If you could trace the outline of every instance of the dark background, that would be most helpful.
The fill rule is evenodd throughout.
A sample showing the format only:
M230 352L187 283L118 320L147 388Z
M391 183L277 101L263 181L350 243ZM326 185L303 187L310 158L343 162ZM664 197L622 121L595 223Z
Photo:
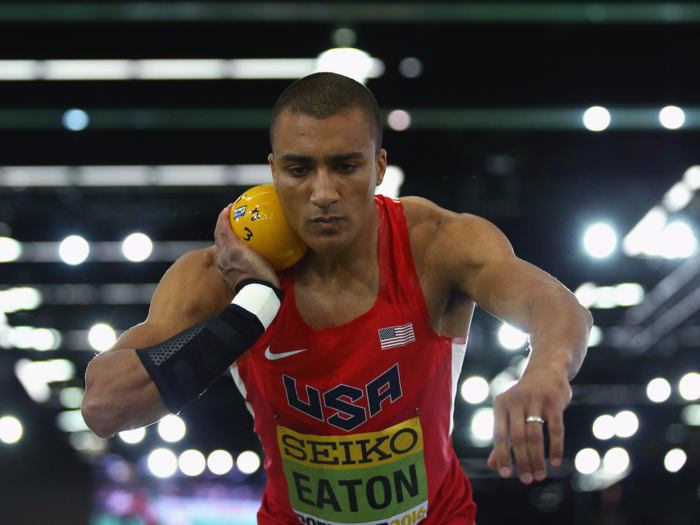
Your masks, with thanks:
M514 20L508 16L529 3L504 4L501 21L394 21L354 19L343 10L320 21L87 21L18 19L0 10L0 59L193 58L312 58L334 46L331 37L336 28L349 27L358 34L355 46L384 61L386 73L367 82L384 113L396 109L583 109L596 105L625 109L699 106L700 33L697 21L547 22ZM453 211L473 213L491 220L509 237L517 255L547 271L572 290L588 280L603 285L637 281L649 291L681 262L626 257L619 249L609 258L595 259L586 254L581 241L587 227L600 220L612 224L622 238L700 156L699 126L672 131L661 128L612 128L596 134L583 128L517 129L505 125L497 129L384 129L389 163L403 168L406 178L400 195L421 195ZM455 447L473 481L480 525L506 523L692 524L699 516L700 431L686 426L681 437L668 438L684 404L675 386L683 373L698 371L697 342L690 341L633 358L607 340L592 349L573 386L624 385L642 392L653 377L666 377L675 388L669 402L652 406L645 397L589 399L576 395L566 415L568 460L586 446L603 452L613 446L625 446L632 459L631 475L604 491L575 492L566 473L531 486L490 476L482 467L490 449L470 446L465 436L474 407L457 399ZM11 237L24 242L57 241L74 232L94 241L118 241L138 229L157 241L210 241L218 212L246 188L0 188L0 221L11 228ZM11 370L18 359L68 358L77 364L79 378L94 353L59 349L43 356L25 349L0 350L0 412L22 415L25 434L17 445L0 444L0 524L87 523L91 487L90 460L72 449L55 423L58 404L37 405L29 399ZM20 129L0 123L0 166L84 165L263 164L270 150L266 129L86 129L79 132L28 125ZM135 109L270 109L290 80L192 80L162 81L0 82L0 110ZM243 402L231 381L222 378L181 414L190 429L184 447L261 450ZM65 264L16 262L0 265L0 285L158 282L170 262ZM103 321L122 331L146 319L148 305L99 305L43 306L37 310L8 314L9 325L49 326L61 330L84 330ZM514 355L501 349L494 337L500 322L479 310L462 376L495 377ZM627 409L637 412L641 428L632 438L598 442L590 431L596 416ZM109 449L135 462L155 444L153 437L133 447L111 438ZM685 448L689 461L677 475L665 471L662 457L673 447ZM593 310L596 324L605 330L620 325L625 309ZM417 79L401 76L397 66L404 57L418 57L425 69ZM554 486L561 497L554 510L542 504L542 487ZM493 173L493 158L506 155L513 163L507 174ZM681 214L691 226L697 225L696 201ZM265 483L261 471L247 482ZM406 4L384 3L400 11ZM683 327L698 324L692 316Z

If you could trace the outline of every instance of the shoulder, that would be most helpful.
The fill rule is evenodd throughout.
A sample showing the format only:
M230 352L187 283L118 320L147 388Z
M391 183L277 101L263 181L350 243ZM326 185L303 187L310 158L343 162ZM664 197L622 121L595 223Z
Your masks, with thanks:
M410 196L399 199L403 206L410 235L428 236L429 245L444 245L448 246L463 245L466 241L474 249L492 247L510 249L510 245L501 231L491 222L478 216L466 213L458 213L442 208L426 198Z
M491 222L475 215L464 213L456 213L445 209L426 199L419 197L404 197L400 199L403 205L414 255L424 259L427 264L437 270L454 269L455 266L479 266L500 258L505 258L513 256L511 245L503 233Z
M175 261L165 274L163 279L171 279L175 278L180 282L200 279L205 274L211 273L216 267L217 251L215 246L211 246L205 248L193 250L184 254Z

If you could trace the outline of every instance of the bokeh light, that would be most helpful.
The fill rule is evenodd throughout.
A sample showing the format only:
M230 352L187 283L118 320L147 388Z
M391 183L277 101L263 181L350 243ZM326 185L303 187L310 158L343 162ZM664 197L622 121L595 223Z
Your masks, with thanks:
M234 464L233 458L229 452L222 450L216 450L211 453L207 459L207 466L212 473L216 475L224 475L232 469Z
M399 71L404 77L409 78L415 78L421 75L424 69L423 64L418 58L412 57L408 57L401 60L399 64Z
M17 260L21 256L22 252L22 247L20 243L14 239L5 237L0 237L0 263L5 262L11 262Z
M88 340L93 349L100 351L104 351L112 347L116 341L116 334L112 327L106 324L101 323L93 326L88 333Z
M464 381L461 388L461 394L464 400L472 404L478 404L486 400L489 394L489 384L484 378L476 376L475 377L471 377Z
M611 438L615 435L615 418L610 415L602 415L595 420L593 424L593 433L596 438L602 440L607 440Z
M600 345L603 340L603 332L601 328L595 325L591 327L591 331L589 335L589 339L588 346L593 347Z
M695 426L700 426L700 405L688 405L682 410L681 415L681 419L686 425Z
M258 470L261 463L260 458L256 452L250 451L243 451L238 457L236 463L238 468L242 473L247 474L252 474Z
M187 450L180 455L178 462L181 471L188 476L198 476L206 469L206 460L203 454L196 450Z
M670 190L664 195L663 202L667 209L672 212L677 212L686 207L694 197L694 190L686 181L682 180L672 186Z
M70 409L75 409L80 408L81 404L84 394L84 389L80 387L69 387L61 390L59 394L59 401L63 407Z
M146 434L146 427L136 429L119 432L118 435L123 441L129 444L135 444L141 442L144 438Z
M389 113L387 121L390 128L397 131L402 131L408 129L411 123L411 116L407 111L398 109Z
M608 256L613 253L617 245L617 238L615 232L609 225L600 223L592 226L586 231L584 238L584 244L585 248L590 255L596 258L603 258Z
M639 426L637 415L630 411L624 411L617 414L614 419L614 423L615 433L617 436L625 438L630 437L635 434Z
M500 344L507 350L517 350L522 348L528 343L528 334L524 333L517 329L509 325L504 323L499 330L498 336Z
M155 449L148 457L148 466L152 474L161 478L166 478L172 476L177 471L178 463L176 456L172 451L165 449Z
M672 391L670 383L665 378L656 378L649 382L646 390L648 399L656 403L660 403L666 401L670 396Z
M575 290L574 295L581 305L587 308L591 307L596 303L598 288L596 284L591 282L584 282Z
M74 432L89 431L89 428L84 420L81 410L74 409L76 410L67 410L59 413L56 419L58 428L65 432Z
M369 54L364 51L358 49L345 47L328 50L320 54L317 58L316 63L317 63L315 72L331 72L341 74L349 77L359 82L363 83L371 76L381 76L379 75L373 75L376 66L375 62Z
M601 458L596 450L590 448L586 448L578 452L574 461L577 471L583 474L590 474L598 470L601 462Z
M700 398L700 374L692 372L683 376L679 383L679 390L682 397L687 400L692 401Z
M641 303L645 295L644 289L640 284L634 283L623 283L614 287L614 297L615 301L618 306L633 306Z
M657 248L658 255L668 259L687 258L696 252L698 244L694 234L689 225L683 222L677 221L666 226L661 235Z
M584 113L583 120L584 126L591 131L601 131L606 129L609 125L611 121L610 113L603 107L595 106L590 108Z
M686 170L683 176L683 180L692 190L696 190L700 189L700 165L692 166Z
M17 442L21 439L23 432L22 426L19 420L10 416L5 416L0 419L0 441L7 444L12 444Z
M128 236L124 241L122 247L122 252L127 259L133 262L140 262L146 260L152 252L153 246L151 239L146 235L142 233L135 233Z
M681 108L674 106L667 106L660 111L659 116L660 123L667 129L677 129L683 126L685 119L685 114Z
M23 310L32 310L37 308L42 304L43 300L42 294L38 289L31 287L14 287L0 291L0 312L11 313L17 312Z
M70 109L63 114L62 121L65 128L72 131L80 131L86 128L89 123L89 116L85 111L78 109Z
M76 265L85 261L89 255L90 249L88 242L83 238L73 234L62 241L59 247L59 255L64 262L71 265Z
M470 427L471 436L471 441L477 446L485 446L491 443L493 438L494 415L492 408L488 407L489 408L481 408L476 410L473 415Z
M667 471L674 473L679 471L685 464L687 460L687 454L681 449L677 448L669 451L666 455L664 459L664 465Z
M629 466L630 462L629 456L626 450L622 448L618 447L608 450L603 459L603 463L604 467L609 473L618 475L624 473Z
M186 426L184 422L180 417L171 414L163 418L158 424L158 432L162 439L168 442L176 442L180 440L185 436L186 430Z
M356 33L352 29L343 27L345 28L338 28L332 33L331 38L333 44L339 48L343 48L350 47L354 45L357 39Z

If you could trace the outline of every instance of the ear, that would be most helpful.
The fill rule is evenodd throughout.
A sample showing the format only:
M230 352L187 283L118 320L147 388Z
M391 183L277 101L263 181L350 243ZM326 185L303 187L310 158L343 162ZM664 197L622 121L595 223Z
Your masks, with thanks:
M376 187L382 184L383 179L386 172L387 164L387 153L385 149L381 149L377 156L376 160L377 174Z
M275 166L275 162L274 153L270 153L268 157L268 161L270 165L272 174L273 184L276 190L276 184L277 180L276 179Z

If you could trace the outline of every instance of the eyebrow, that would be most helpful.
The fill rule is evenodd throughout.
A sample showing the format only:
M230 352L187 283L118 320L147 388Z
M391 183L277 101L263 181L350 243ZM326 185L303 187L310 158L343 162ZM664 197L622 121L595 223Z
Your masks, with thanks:
M328 163L337 163L356 158L360 158L364 155L360 152L351 152L343 154L336 155L332 155L326 158ZM290 154L281 155L281 159L285 161L296 162L310 164L314 162L313 158L309 156Z

